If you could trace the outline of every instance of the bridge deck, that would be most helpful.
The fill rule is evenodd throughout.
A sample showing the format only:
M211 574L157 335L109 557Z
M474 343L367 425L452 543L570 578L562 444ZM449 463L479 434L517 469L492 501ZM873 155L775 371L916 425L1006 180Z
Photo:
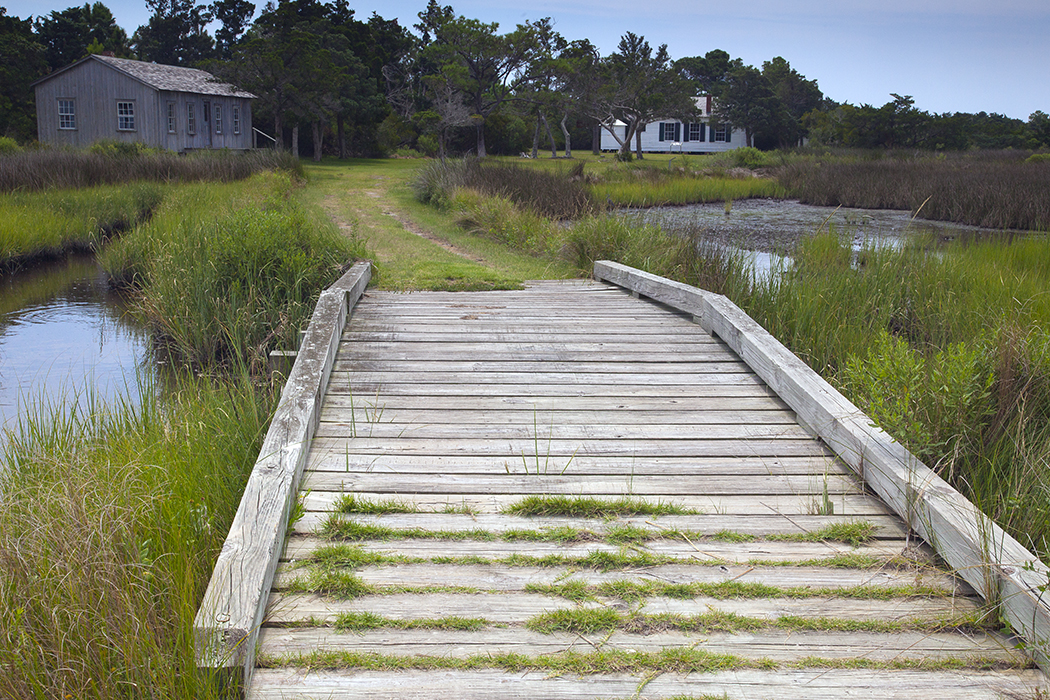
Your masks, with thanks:
M981 600L893 515L726 345L680 314L598 282L532 282L523 292L365 294L344 333L301 484L302 507L277 571L250 691L252 698L491 698L765 697L974 698L1032 694L1043 678L1010 640L983 622ZM620 503L621 514L598 511L596 501ZM519 513L527 498L538 514ZM644 505L675 512L644 513Z

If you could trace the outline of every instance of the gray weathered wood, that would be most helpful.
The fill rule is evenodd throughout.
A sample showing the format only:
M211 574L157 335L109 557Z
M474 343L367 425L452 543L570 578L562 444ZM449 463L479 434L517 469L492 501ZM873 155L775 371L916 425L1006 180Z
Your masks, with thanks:
M692 697L773 698L780 700L840 700L845 697L867 700L1001 700L1005 697L1032 697L1045 686L1041 674L1035 671L1008 671L955 670L926 672L910 670L843 670L831 673L826 669L779 669L771 670L736 670L711 673L664 674L654 677L627 674L578 676L571 674L556 676L544 671L510 672L495 670L457 671L362 671L351 674L322 670L282 669L260 669L260 681L250 697L254 700L315 700L319 698L342 698L420 700L451 697L460 700L536 700L593 700L597 698L638 698L638 688L644 687L644 698Z
M1046 600L1050 569L884 431L874 426L868 417L724 296L716 295L611 262L595 263L595 276L697 316L700 325L726 342L795 410L799 418L835 450L906 522L935 547L942 557L989 601L998 601L1003 617L1026 639L1030 650L1044 668L1050 667L1050 601Z
M311 438L318 422L321 400L334 360L340 334L350 311L370 279L370 263L359 263L322 293L248 482L195 620L198 662L202 666L232 670L236 682L248 685L254 665L255 640L262 621L289 516Z

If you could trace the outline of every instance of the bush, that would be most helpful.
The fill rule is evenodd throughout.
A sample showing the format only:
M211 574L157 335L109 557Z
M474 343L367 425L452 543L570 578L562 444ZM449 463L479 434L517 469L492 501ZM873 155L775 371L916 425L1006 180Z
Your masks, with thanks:
M14 139L7 137L0 137L0 156L4 156L10 154L19 153L23 150Z

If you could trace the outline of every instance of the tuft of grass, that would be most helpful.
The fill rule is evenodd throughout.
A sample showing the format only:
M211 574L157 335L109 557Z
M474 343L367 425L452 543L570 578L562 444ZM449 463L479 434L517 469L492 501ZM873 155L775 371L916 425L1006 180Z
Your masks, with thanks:
M305 574L298 576L289 583L288 590L293 592L322 594L341 599L351 599L375 593L375 588L366 583L358 576L352 572L335 570L319 569L311 569Z
M431 530L420 528L394 528L348 520L334 513L326 519L319 532L324 537L334 540L359 541L370 540L423 539L450 540L472 540L491 541L497 539L493 533L481 529L459 530Z
M772 540L817 542L821 541L837 541L847 543L853 546L864 544L874 539L875 526L871 523L860 521L832 523L810 533L786 534L771 534L767 538Z
M415 505L394 499L380 500L373 500L362 498L353 494L344 494L334 503L334 512L348 514L374 514L378 515L389 514L419 513L419 509Z
M488 621L482 618L468 618L456 616L422 619L395 619L368 612L340 613L336 618L334 625L338 631L361 631L386 628L399 629L416 629L470 631L477 631L488 625Z
M653 502L625 496L614 500L579 496L541 495L531 495L505 509L505 513L526 516L561 516L587 518L604 518L621 516L642 515L658 516L663 515L687 515L700 514L697 510L662 502Z

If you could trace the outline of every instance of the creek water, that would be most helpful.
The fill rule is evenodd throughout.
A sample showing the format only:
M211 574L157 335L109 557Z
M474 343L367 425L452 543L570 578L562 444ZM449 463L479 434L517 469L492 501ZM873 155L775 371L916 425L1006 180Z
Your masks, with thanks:
M659 207L642 210L628 210L628 215L637 216L645 222L683 224L697 227L704 238L750 252L757 274L767 273L773 254L789 254L798 241L817 232L832 230L841 235L851 235L855 249L871 242L896 245L909 236L930 236L939 241L947 241L985 235L1003 235L1001 231L951 223L914 218L911 212L901 210L826 207L802 204L793 200L750 199L733 201L728 208L722 203Z
M37 406L60 406L73 400L91 398L107 403L116 399L138 401L137 372L149 371L147 333L129 312L126 300L109 288L101 268L92 256L75 256L67 259L14 273L0 274L0 427L14 428L20 413L33 412Z

